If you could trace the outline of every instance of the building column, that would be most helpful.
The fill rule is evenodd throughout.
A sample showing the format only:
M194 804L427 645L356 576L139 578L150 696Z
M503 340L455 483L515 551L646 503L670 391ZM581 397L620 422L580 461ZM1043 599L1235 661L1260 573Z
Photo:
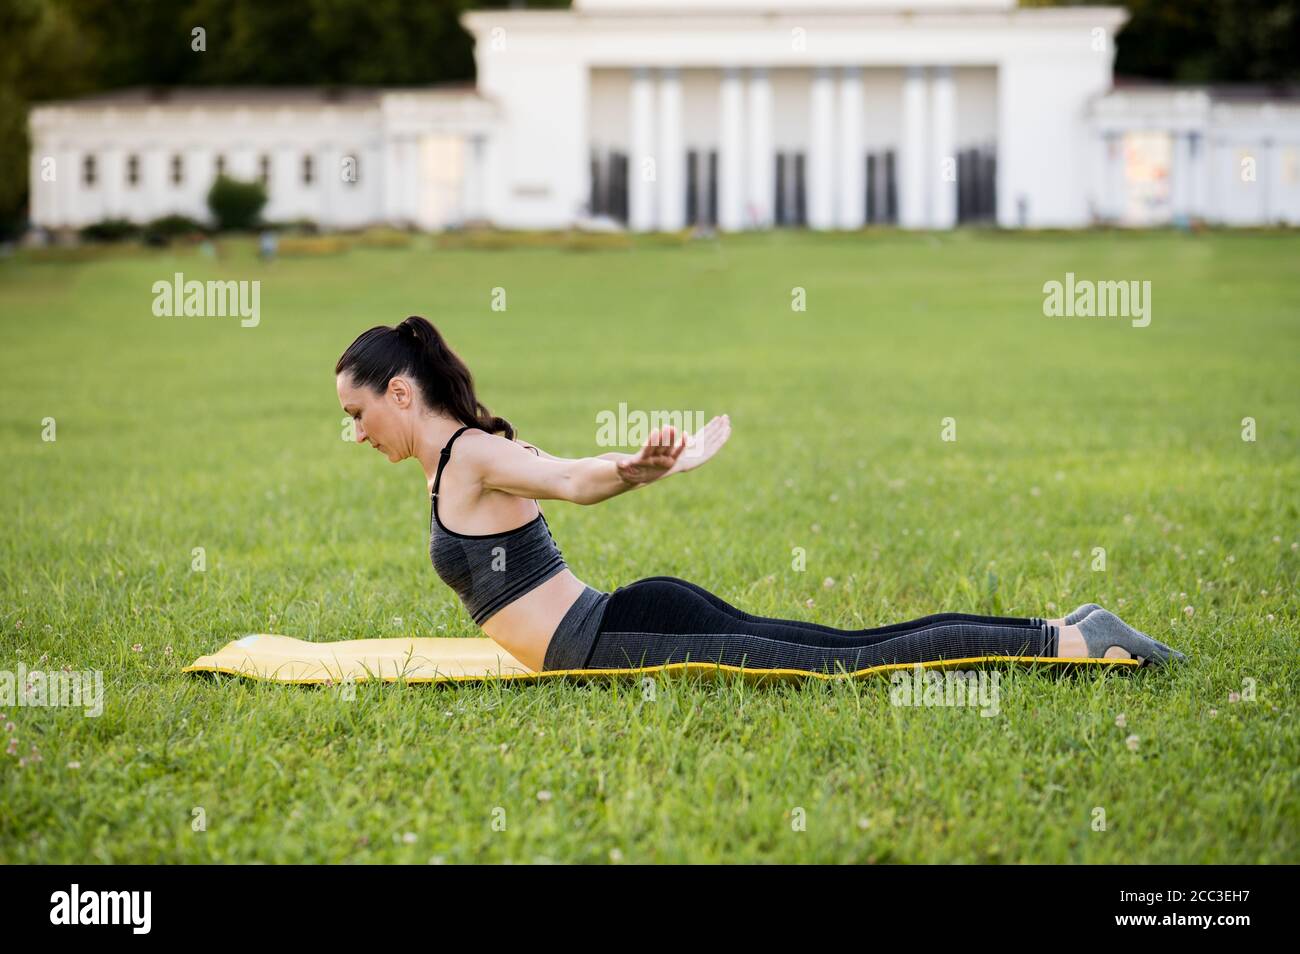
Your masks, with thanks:
M1123 222L1127 214L1127 198L1124 171L1123 140L1121 132L1112 130L1106 133L1106 174L1108 205L1108 213L1113 223Z
M467 222L482 219L484 212L483 188L485 157L485 135L474 133L466 136L463 147L465 153L464 166L465 172L460 200L460 221L462 225Z
M402 219L399 201L400 166L399 161L399 142L394 134L388 133L383 142L383 184L382 188L384 216L389 225L398 225ZM295 179L294 184L295 195L300 191L300 185Z
M932 71L930 113L930 162L926 177L931 197L929 223L932 228L951 229L957 224L957 167L955 143L956 131L956 102L955 85L951 67L941 66Z
M98 187L102 189L103 205L100 218L115 218L124 217L126 213L125 204L122 197L125 191L125 151L119 148L110 148L104 150L97 160Z
M926 138L926 84L925 67L906 67L902 93L902 124L898 167L898 211L899 225L904 228L924 228L927 223L927 153L925 148Z
M62 192L65 177L64 158L60 150L49 145L47 139L33 140L29 163L30 215L33 224L44 226L59 226L62 213ZM45 181L41 176L46 158L53 159L54 181Z
M1206 153L1207 145L1206 136L1200 130L1193 130L1187 134L1188 176L1188 215L1193 218L1202 218L1205 214L1205 199L1204 178L1206 174Z
M743 89L741 73L738 68L724 68L720 88L720 123L718 171L718 227L725 231L736 231L743 227L745 198L744 154Z
M1233 156L1225 154L1227 143L1218 136L1212 136L1208 131L1203 139L1204 159L1207 170L1206 177L1205 216L1208 221L1218 224L1224 223L1227 217L1224 213L1229 206L1224 197L1234 177L1240 177L1240 167Z
M828 67L815 67L812 72L809 109L810 127L807 173L807 212L808 224L812 229L831 229L835 223L835 165L834 146L835 84L832 69Z
M748 85L748 166L745 218L746 227L766 227L772 225L774 196L774 163L772 121L772 95L769 75L766 69L761 67L752 69Z
M140 179L135 200L133 204L143 222L151 220L171 211L168 207L168 184L166 172L166 161L161 147L152 144L139 149Z
M1275 217L1274 207L1275 179L1275 141L1272 136L1268 136L1261 141L1257 153L1257 177L1256 184L1259 190L1259 224L1267 226L1272 224Z
M265 150L270 159L268 194L268 201L263 212L264 217L274 220L291 218L290 197L292 193L292 179L286 177L285 147L278 143L267 146ZM170 175L170 160L168 160L168 175Z
M183 214L190 215L202 221L208 220L212 216L205 199L212 184L213 162L211 148L192 144L180 150L182 157L182 181L179 196L179 206Z
M425 203L427 193L435 188L434 183L425 183L423 172L427 165L426 158L428 154L428 140L426 136L417 134L409 137L408 152L408 164L409 174L405 186L408 206L410 211L410 217L419 227L429 228L421 223L427 221ZM334 170L335 188L338 183L338 168Z
M61 152L62 157L56 167L56 177L62 181L57 193L60 197L59 204L59 224L65 226L77 224L79 220L79 210L84 208L86 197L82 176L82 155L70 147ZM70 176L65 173L65 169L71 170Z
M253 149L245 144L227 152L227 175L246 182L256 180L258 171L257 164L257 156Z
M683 147L682 118L682 95L680 71L674 68L666 68L660 71L658 90L657 168L658 174L658 230L673 231L682 229L685 224L685 157Z
M58 167L58 161L55 162L55 180L51 182L42 179L42 167L46 154L42 153L43 140L33 137L28 162L29 211L31 222L35 225L52 225L57 223L54 217L57 206L54 197L62 172Z
M855 229L862 227L865 222L865 155L863 145L863 101L862 70L857 67L843 67L839 79L839 104L838 125L839 129L837 222L842 229Z
M634 68L632 75L630 98L630 135L628 179L629 225L632 231L650 231L654 226L656 218L655 204L658 173L654 145L654 87L651 72L646 68Z
M1176 222L1191 216L1191 187L1190 134L1182 130L1176 130L1171 133L1173 140L1173 150L1170 188L1171 196L1171 211Z
M80 172L73 154L65 149L47 146L43 151L33 147L29 176L32 221L41 225L59 227L67 224ZM53 180L47 181L42 177L47 159L53 159Z
M332 147L328 145L322 145L312 152L313 162L313 179L312 188L316 190L316 211L313 217L320 225L327 227L334 224L332 178L338 175L338 171L334 166L335 159Z
M385 190L389 220L396 225L406 225L416 221L416 210L411 200L414 163L411 156L412 140L404 134L394 134L388 142L386 150L388 156L385 166L386 185ZM314 189L319 187L319 170L317 180L311 187L304 188L301 183L301 176L298 177L298 187L303 195L305 205L310 204Z

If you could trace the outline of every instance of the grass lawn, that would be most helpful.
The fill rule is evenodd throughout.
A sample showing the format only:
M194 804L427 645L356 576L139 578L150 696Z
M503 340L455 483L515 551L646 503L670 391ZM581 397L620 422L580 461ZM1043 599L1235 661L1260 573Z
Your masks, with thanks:
M24 252L0 264L3 491L0 543L0 670L103 670L104 710L0 705L0 862L753 862L1300 862L1300 734L1296 731L1300 468L1300 236L1281 234L1006 235L962 232L942 235L769 233L672 246L647 239L617 250L366 249L259 264L250 243L227 244L219 261L167 250L75 263L33 262ZM1046 617L1094 599L1192 658L1177 670L1000 673L1000 708L891 706L889 681L754 687L737 680L440 687L360 684L351 702L337 692L180 674L183 665L250 631L318 639L479 634L427 558L429 505L420 468L344 442L332 365L357 332L416 312L434 320L474 371L481 401L550 453L598 454L596 415L626 407L731 414L732 440L706 468L592 508L549 503L548 521L578 578L607 590L648 575L681 575L750 611L860 628L948 610ZM187 279L261 280L260 319L155 317L152 284L180 270ZM1151 320L1045 317L1043 284L1075 279L1151 281Z

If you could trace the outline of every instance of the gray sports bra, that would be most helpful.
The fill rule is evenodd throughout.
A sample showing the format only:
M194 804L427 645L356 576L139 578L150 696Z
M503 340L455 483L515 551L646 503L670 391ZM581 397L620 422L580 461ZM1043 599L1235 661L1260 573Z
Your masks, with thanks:
M442 580L457 593L476 624L481 625L498 611L560 572L567 566L539 506L537 517L520 527L500 533L475 535L459 534L443 526L437 512L437 500L442 472L450 457L452 444L470 425L455 432L442 450L431 497L430 557L435 570Z

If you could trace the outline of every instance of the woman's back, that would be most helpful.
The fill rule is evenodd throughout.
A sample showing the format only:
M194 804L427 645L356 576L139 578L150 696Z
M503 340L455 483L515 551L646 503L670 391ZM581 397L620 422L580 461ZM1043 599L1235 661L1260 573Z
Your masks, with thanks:
M524 664L540 670L549 640L561 619L587 587L570 572L538 504L503 493L495 506L485 509L482 491L465 480L463 468L449 467L457 438L476 427L466 426L454 433L442 450L431 491L429 552L434 568L442 580L458 594L476 624ZM443 516L476 510L479 523L515 522L505 514L522 509L535 511L534 515L509 529L493 532L471 533L446 526ZM462 519L451 517L458 529Z

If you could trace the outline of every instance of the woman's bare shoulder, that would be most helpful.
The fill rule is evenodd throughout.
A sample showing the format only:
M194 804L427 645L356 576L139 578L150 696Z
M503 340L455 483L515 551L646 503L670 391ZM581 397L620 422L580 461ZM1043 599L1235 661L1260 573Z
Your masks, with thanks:
M525 448L529 450L538 456L553 460L566 460L566 458L557 457L546 452L537 446L516 436L515 441Z
M539 457L555 461L570 462L570 458L559 457L548 453L533 443L524 439L517 434L512 438L507 438L502 434L491 434L483 430L477 429L465 433L475 435L472 443L473 447L472 453L476 456L486 453L491 453L494 445L498 447L504 446L499 442L508 440Z

